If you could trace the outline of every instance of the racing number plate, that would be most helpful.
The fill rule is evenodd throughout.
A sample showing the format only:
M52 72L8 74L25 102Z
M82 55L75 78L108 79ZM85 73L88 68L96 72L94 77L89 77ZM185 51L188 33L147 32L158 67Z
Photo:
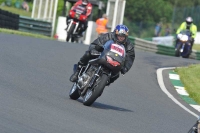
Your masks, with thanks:
M123 47L117 44L112 44L111 47L111 51L121 56L125 56L124 55L125 52Z

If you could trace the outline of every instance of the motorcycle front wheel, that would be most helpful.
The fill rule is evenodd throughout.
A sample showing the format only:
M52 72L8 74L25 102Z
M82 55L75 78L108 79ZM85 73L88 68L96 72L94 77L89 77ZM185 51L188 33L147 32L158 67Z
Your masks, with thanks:
M176 57L180 57L180 53L181 55L180 50L182 45L181 44L177 44L177 47L175 51L175 55Z
M98 82L99 79L99 82L93 89L88 89L86 93L83 98L83 104L87 106L88 106L92 105L97 98L101 95L106 85L108 79L108 75L104 74L102 74L102 76L96 81Z
M67 34L66 41L69 42L70 38L71 38L76 25L74 24L72 24Z
M76 83L74 83L69 93L70 98L74 100L77 100L80 96L78 88Z

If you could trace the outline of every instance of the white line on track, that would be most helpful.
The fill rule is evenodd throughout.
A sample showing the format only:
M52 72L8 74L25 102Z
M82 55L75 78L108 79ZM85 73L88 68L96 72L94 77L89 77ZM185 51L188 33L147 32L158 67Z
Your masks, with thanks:
M169 93L164 84L162 72L164 70L171 69L175 69L175 67L170 67L166 68L161 68L157 69L157 77L158 83L163 92L177 104L185 110L196 117L199 118L199 116L187 108L183 105Z

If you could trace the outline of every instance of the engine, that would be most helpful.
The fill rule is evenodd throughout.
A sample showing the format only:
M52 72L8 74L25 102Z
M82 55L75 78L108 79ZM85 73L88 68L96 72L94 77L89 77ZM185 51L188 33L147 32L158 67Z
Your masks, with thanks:
M89 81L90 77L87 73L85 73L82 75L81 76L78 80L77 85L81 91L82 90L83 90L85 86L86 86Z

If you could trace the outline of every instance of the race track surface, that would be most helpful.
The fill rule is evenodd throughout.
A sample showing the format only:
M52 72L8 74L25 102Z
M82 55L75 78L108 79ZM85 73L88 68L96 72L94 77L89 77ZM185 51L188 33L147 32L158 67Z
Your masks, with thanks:
M132 68L125 76L121 76L116 82L105 88L104 92L91 107L83 106L81 98L76 101L70 99L68 94L72 84L69 80L72 70L73 64L76 63L88 48L88 46L81 44L70 43L26 37L15 35L1 34L0 35L0 125L0 132L3 133L88 133L186 133L196 121L196 117L184 110L167 97L160 88L157 81L156 70L163 67L171 67L186 66L195 63L199 63L199 61L188 59L173 57L146 52L136 49L136 58ZM179 100L181 100L172 88L167 76L167 71L164 71L165 83L170 92Z

